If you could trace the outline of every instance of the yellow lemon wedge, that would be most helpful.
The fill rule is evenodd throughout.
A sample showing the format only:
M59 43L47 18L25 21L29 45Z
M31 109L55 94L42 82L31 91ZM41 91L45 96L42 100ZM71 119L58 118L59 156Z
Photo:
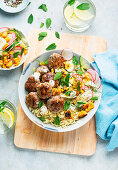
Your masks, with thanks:
M81 20L76 17L74 11L74 6L72 5L73 6L68 5L65 9L64 11L64 15L67 21L70 25L76 25L74 26L78 25L77 26L82 24Z
M84 21L87 21L93 18L95 16L88 10L81 10L77 9L77 6L81 4L78 2L76 2L74 6L74 13L77 18Z
M4 123L8 128L11 128L15 121L15 116L13 112L8 108L3 108L5 109L1 112L0 113L0 117Z

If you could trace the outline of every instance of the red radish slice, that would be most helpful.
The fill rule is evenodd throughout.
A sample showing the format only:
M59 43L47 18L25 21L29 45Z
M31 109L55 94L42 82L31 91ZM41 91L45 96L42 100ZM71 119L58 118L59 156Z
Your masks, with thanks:
M95 83L99 80L99 75L97 71L95 69L96 78Z
M15 33L12 33L8 34L8 35L10 39L9 43L8 41L8 46L5 47L8 48L12 43L13 45L13 41L14 42L16 38L16 34Z
M88 73L90 77L90 78L94 83L94 80L92 74L90 72L86 71L85 73Z
M69 49L63 49L61 55L66 61L68 61L72 60L73 56L73 52Z
M13 51L15 52L13 53L20 52L19 56L17 56L21 59L22 58L21 53L21 51L22 47L18 46L17 45ZM13 55L10 56L12 60L13 62ZM11 49L11 51L12 51L12 50Z
M89 90L86 91L86 92L82 94L82 97L86 100L88 101L89 100L93 97L93 91Z
M93 83L96 79L96 75L95 70L94 70L91 68L86 71L88 72L92 75L93 79Z
M8 31L9 28L7 27L3 27L1 28L0 29L0 33L7 31Z
M100 77L96 83L95 83L97 87L98 90L101 86L101 81Z

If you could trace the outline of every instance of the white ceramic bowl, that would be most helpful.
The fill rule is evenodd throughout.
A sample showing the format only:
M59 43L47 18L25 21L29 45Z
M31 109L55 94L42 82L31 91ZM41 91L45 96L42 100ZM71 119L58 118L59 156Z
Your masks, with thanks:
M18 66L13 66L9 68L1 68L0 66L0 71L4 71L3 70L7 71L15 69L21 66L26 60L28 56L30 47L29 48L29 43L24 33L20 30L15 27L11 26L5 26L3 27L13 28L17 30L19 32L20 32L21 35L22 33L23 39L24 37L26 41L28 46L28 53L25 55L23 55L20 63ZM1 26L1 28L2 28L2 27Z
M37 57L37 58L27 65L22 74L19 81L19 87L18 89L19 93L19 97L21 105L25 113L29 119L37 125L47 130L57 132L65 132L74 130L81 127L82 126L88 122L95 114L95 113L97 110L100 103L101 97L101 92L99 98L94 104L94 108L88 112L87 116L86 116L78 120L75 124L67 126L66 128L58 127L53 126L49 124L45 124L38 118L34 115L30 111L27 106L25 102L26 94L25 87L25 83L30 75L32 75L34 66L36 69L39 65L39 63L35 60L43 61L47 60L52 53L61 53L62 50L51 50L53 51L46 52ZM75 53L74 54L79 60L80 55ZM94 69L92 65L86 60L87 64L88 62L91 68L92 67Z

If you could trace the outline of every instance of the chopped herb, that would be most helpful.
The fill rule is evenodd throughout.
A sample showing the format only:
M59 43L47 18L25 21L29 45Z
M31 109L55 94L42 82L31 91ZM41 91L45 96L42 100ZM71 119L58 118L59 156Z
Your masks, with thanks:
M67 74L66 78L64 79L63 77L60 81L60 85L63 85L61 86L66 85L68 88L69 86L69 82L70 74Z
M76 105L76 107L80 107L82 105L87 104L84 102L77 102Z
M55 124L58 125L60 125L60 120L59 116L56 116L55 120Z
M51 50L56 49L56 44L54 43L50 44L46 49L47 51Z
M43 116L38 118L42 121L45 121L45 117Z
M45 12L47 12L47 8L46 4L43 4L37 8L40 9L41 9Z
M88 10L90 7L89 3L83 3L79 5L76 7L76 8L80 10Z
M68 91L64 94L68 96L70 95L72 91Z
M77 56L73 56L72 61L74 65L78 65L78 61L76 57Z
M47 36L47 32L42 32L40 33L39 34L38 40L41 41L43 39L45 39L43 38Z
M80 69L81 70L76 71L78 72L76 73L81 75L85 73L85 72Z
M40 27L41 29L44 25L44 23L42 21Z
M60 39L60 34L57 32L55 32L55 36L59 39Z
M28 23L31 24L33 23L33 15L31 14L28 18Z
M98 97L96 95L95 97L93 97L89 100L98 100Z
M61 78L62 77L62 73L61 72L57 72L54 76L54 80L57 80Z
M64 104L64 110L68 110L70 106L70 102L66 101Z
M48 65L48 59L43 63L46 65Z
M43 100L40 100L38 105L39 109L41 108L43 104Z
M20 52L17 52L13 54L13 58L17 58L19 56Z
M50 26L52 21L51 22L51 18L47 18L46 20L46 24L47 30Z
M75 2L75 0L70 0L68 3L70 6L74 4Z
M77 86L77 90L80 91L80 81L79 81Z
M24 46L21 50L21 55L22 57L24 50Z

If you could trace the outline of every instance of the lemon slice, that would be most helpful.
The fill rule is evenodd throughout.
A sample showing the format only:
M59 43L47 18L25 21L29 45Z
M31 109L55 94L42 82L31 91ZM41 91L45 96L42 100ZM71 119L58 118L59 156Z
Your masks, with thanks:
M66 19L70 25L74 25L77 26L82 24L81 20L76 17L74 13L74 6L73 5L71 6L69 5L65 8L64 15Z
M77 18L83 20L83 21L87 21L93 18L95 16L88 10L80 10L76 8L79 4L80 5L79 1L78 3L77 1L74 6L74 13Z
M3 108L5 109L1 112L0 113L0 117L4 123L8 128L11 128L15 121L15 116L13 112L9 109L7 108Z

